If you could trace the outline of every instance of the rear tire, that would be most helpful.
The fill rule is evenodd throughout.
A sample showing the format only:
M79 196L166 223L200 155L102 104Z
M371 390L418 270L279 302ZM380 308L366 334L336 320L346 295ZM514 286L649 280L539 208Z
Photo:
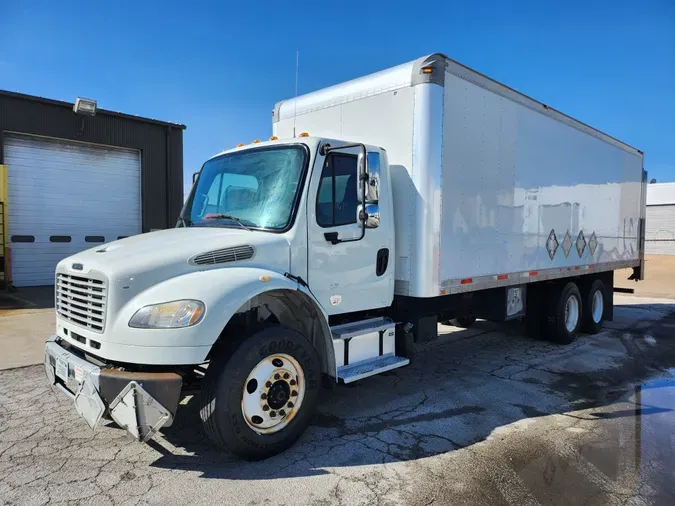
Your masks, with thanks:
M310 342L299 332L283 326L271 326L259 330L241 342L232 354L222 352L213 357L203 381L200 404L200 414L205 432L217 446L247 460L260 460L282 452L294 444L308 426L317 404L321 383L321 369L318 354Z
M605 317L604 307L606 298L606 289L604 283L599 279L595 279L590 285L589 289L584 291L583 298L584 305L583 306L581 327L581 331L588 334L596 334L601 330Z
M582 314L582 298L576 283L570 282L563 285L554 285L551 290L549 295L546 314L546 318L544 324L544 334L547 340L560 344L569 344L576 339L576 334L580 327Z

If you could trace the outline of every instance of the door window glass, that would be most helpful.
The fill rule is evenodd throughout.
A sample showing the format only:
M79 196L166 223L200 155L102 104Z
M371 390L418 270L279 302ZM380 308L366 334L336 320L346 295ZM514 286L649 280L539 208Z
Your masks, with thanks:
M356 214L358 205L357 188L358 190L357 156L332 153L326 157L319 185L316 208L317 222L321 227L330 227L356 223Z

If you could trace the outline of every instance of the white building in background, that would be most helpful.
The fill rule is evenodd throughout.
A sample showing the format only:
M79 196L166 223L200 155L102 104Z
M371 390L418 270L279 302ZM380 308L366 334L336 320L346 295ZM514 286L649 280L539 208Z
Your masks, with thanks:
M645 237L646 241L645 250L646 254L675 255L675 183L656 183L647 185L646 231Z

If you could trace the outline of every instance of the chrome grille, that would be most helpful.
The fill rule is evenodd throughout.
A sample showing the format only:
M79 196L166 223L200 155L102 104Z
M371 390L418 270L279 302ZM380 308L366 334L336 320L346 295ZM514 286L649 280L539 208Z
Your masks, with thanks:
M253 257L254 251L253 246L248 245L231 247L204 253L194 256L189 262L196 265L204 265L217 264L249 259Z
M95 332L102 333L105 326L106 305L107 297L107 283L103 280L90 277L69 275L58 272L56 282L56 310L59 316L76 324L89 329Z

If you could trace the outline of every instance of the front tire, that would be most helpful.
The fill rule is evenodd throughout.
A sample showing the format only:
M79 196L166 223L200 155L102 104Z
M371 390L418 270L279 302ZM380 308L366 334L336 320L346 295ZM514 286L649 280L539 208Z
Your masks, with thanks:
M311 343L299 332L284 326L272 326L260 330L241 342L231 355L217 355L211 361L204 379L200 405L200 414L206 434L218 446L248 460L259 460L281 453L292 445L301 435L308 425L317 405L321 382L321 371L319 357Z

